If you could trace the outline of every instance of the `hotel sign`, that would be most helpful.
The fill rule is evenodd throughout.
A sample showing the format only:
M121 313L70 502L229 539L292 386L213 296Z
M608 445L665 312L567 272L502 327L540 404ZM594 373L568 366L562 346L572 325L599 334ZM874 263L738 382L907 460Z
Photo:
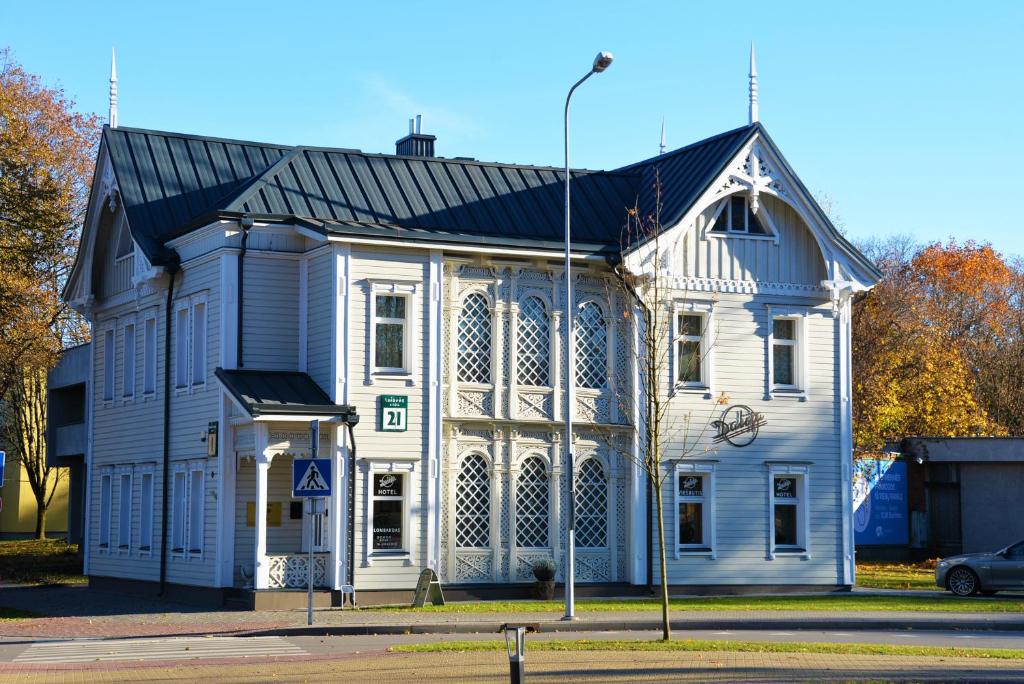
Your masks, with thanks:
M763 414L756 412L746 405L734 405L725 409L718 420L712 421L711 426L717 430L713 438L714 443L726 442L737 447L744 447L750 445L756 439L759 428L767 422Z

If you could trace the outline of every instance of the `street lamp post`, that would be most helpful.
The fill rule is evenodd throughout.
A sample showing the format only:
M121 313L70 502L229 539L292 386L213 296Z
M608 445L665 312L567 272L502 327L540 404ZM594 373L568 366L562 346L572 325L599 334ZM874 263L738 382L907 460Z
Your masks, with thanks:
M611 52L600 52L595 58L591 70L572 86L567 95L564 113L565 195L565 294L567 325L567 405L565 417L565 442L569 495L569 514L566 550L565 614L563 620L575 620L575 545L576 499L573 445L573 416L575 409L576 370L575 357L575 323L576 313L573 298L570 255L571 247L571 224L569 138L569 115L571 98L575 90L593 74L602 72L614 61Z

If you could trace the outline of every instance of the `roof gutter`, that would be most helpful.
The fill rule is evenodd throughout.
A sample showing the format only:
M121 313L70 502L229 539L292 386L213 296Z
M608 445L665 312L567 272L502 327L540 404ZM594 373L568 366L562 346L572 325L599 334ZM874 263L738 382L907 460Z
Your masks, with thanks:
M249 234L254 222L250 216L243 216L238 219L241 231L240 248L237 258L237 307L236 318L237 322L236 329L236 366L241 369L244 365L243 347L244 337L244 258L246 253Z

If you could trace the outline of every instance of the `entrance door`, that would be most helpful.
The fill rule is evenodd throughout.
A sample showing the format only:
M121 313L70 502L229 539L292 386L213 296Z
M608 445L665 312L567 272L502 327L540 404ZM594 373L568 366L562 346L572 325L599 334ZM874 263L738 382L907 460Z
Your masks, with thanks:
M1004 587L1013 587L1024 586L1024 541L1009 547L1003 556L994 558L991 564L991 575L993 586Z
M310 515L312 499L303 499L303 513L302 552L309 553L309 528L311 521L314 521L313 538L313 552L328 552L330 548L330 534L331 526L329 518L330 499L325 499L324 511L322 515L314 516Z

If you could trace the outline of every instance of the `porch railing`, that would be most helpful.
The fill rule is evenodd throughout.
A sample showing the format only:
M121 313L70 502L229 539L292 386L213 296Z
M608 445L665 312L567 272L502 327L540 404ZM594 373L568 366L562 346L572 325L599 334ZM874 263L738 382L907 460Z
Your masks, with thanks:
M304 554L268 554L269 572L269 588L280 588L298 589L307 587L309 555ZM330 586L328 579L329 553L315 553L313 557L313 573L314 587L326 588Z

